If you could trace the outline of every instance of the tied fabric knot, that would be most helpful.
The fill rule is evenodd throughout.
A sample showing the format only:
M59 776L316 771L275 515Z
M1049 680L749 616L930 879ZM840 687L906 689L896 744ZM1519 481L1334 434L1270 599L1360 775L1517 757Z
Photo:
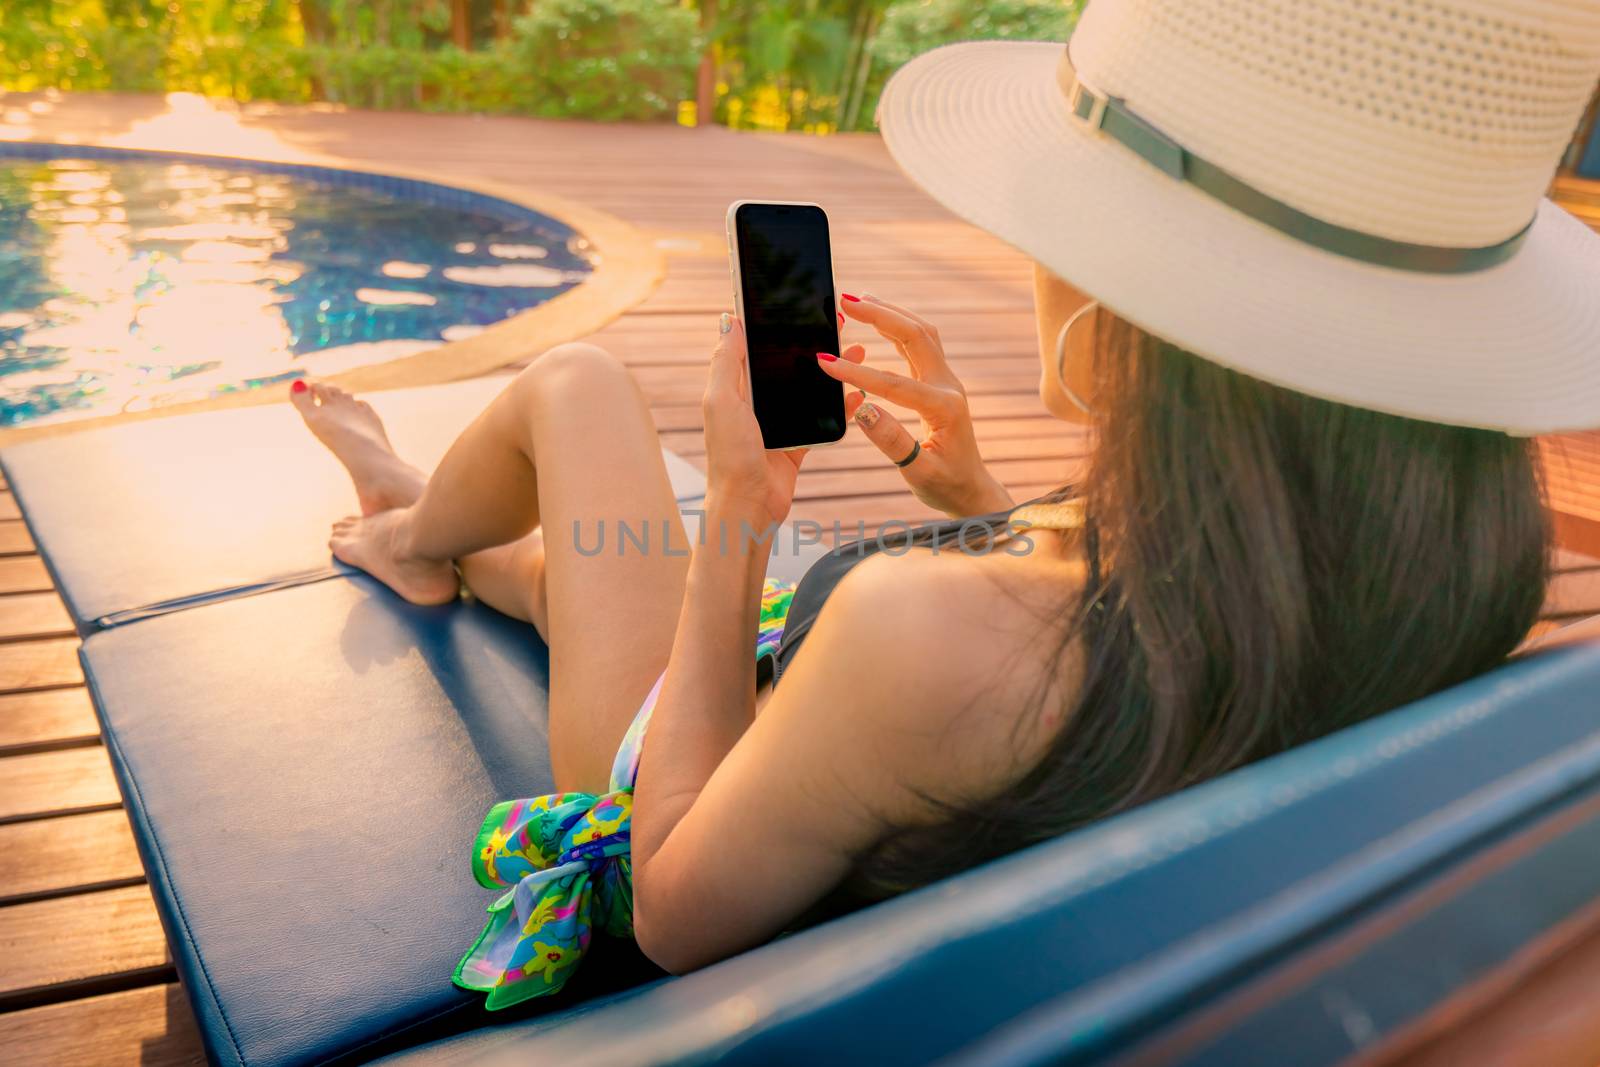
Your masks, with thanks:
M572 792L504 802L491 809L476 837L472 860L473 876L486 888L510 888L488 907L489 923L453 972L456 985L489 994L485 1005L491 1011L559 991L582 960L596 926L617 937L631 937L633 907L630 846L633 791L645 735L665 674L654 683L622 740L612 765L610 792L600 795ZM795 585L768 577L763 584L755 652L757 659L777 654Z
M490 1011L560 991L587 952L595 926L616 937L632 936L632 889L629 850L633 793L630 787L603 794L565 793L500 803L491 810L479 832L472 862L474 877L485 888L509 888L487 908L490 919L481 935L456 967L455 984L489 994L485 1005Z

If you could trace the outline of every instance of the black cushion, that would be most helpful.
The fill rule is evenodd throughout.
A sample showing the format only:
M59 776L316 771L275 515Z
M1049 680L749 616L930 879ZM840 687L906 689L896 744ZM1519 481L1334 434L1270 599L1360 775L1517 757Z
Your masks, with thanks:
M2 450L0 461L32 533L80 633L236 593L324 577L338 570L325 547L330 524L356 507L348 478L333 457L308 433L288 403L146 421L24 442ZM401 456L430 471L459 433L508 382L504 376L436 386L369 394ZM668 454L668 470L680 500L689 503L703 497L704 477L685 461Z
M473 836L491 803L552 791L546 744L547 652L532 629L471 601L437 609L408 606L369 579L339 577L263 595L193 608L92 634L82 656L151 885L210 1055L221 1064L321 1063L458 1012L477 1013L482 998L453 988L450 972L481 926L490 895L474 883L468 864ZM615 980L604 965L586 977Z

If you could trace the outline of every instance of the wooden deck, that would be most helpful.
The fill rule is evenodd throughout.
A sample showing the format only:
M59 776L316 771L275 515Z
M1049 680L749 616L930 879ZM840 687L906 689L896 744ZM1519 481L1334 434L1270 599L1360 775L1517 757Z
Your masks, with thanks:
M0 110L28 114L24 124L0 125L0 135L279 156L316 152L370 165L400 165L542 188L613 213L646 231L669 256L669 276L653 296L597 336L636 370L668 445L691 458L701 455L698 399L716 315L730 304L721 226L726 203L740 197L818 200L830 211L842 284L906 303L936 318L973 401L985 454L1013 491L1027 494L1059 483L1083 451L1079 434L1045 415L1034 393L1037 374L1027 262L1009 248L949 216L901 178L875 137L814 139L646 126L598 126L506 119L347 113L271 108L242 111L150 97L11 97ZM68 620L7 492L0 492L0 1062L36 1064L201 1063L192 1017L179 989L84 687ZM870 447L856 439L812 456L799 488L796 516L852 526L925 515ZM1600 557L1600 436L1562 438L1558 449L1569 465L1555 489L1570 543ZM1547 610L1552 621L1600 613L1600 560L1567 552ZM1600 186L1565 181L1561 193L1600 227Z

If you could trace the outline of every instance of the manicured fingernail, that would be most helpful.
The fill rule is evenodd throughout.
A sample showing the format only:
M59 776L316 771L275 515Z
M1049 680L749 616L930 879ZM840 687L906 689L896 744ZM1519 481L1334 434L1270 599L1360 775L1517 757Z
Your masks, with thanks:
M879 418L879 411L873 404L867 402L860 405L852 418L863 428L871 428Z
M841 295L843 300L850 302L859 302L861 298L855 295L847 293L842 293Z
M845 317L842 312L838 312L838 320L841 327L845 324Z
M733 324L733 316L728 313L721 313L719 320L719 333L726 334L731 331Z
M837 360L837 356L829 353L819 352L815 354L819 360L830 362Z
M305 380L301 379L296 379L290 387L292 393L300 394L307 391L308 386Z

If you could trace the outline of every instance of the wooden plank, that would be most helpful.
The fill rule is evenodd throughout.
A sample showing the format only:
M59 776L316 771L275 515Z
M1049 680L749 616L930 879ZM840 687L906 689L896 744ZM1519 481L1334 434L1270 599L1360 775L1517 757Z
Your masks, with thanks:
M0 520L0 556L21 555L33 554L37 551L24 523L19 520Z
M834 472L826 470L803 472L797 483L795 499L831 498L841 500L847 497L905 493L905 482L899 471L886 463L880 463L871 469ZM1081 461L1056 458L1002 461L989 464L990 471L1006 486L1048 483L1058 485L1064 484L1081 475Z
M0 1015L0 1050L7 1050L8 1061L17 1065L92 1067L203 1067L206 1061L191 1007L179 984L172 982Z
M98 726L86 688L78 687L25 693L0 695L0 755L12 754L19 748L71 747L92 742L100 736Z
M1036 394L1032 390L994 395L978 395L969 398L969 408L975 420L977 435L980 442L986 438L985 421L991 418L1015 419L1032 418L1041 426L1063 424L1045 411ZM693 403L653 405L651 414L659 431L702 430L700 403ZM915 420L914 413L894 405L882 404L885 408L905 420Z
M1600 980L1600 932L1581 929L1582 921L1569 919L1553 934L1524 946L1505 965L1450 997L1387 1039L1349 1061L1350 1067L1453 1067L1482 1064L1497 1067L1591 1067L1600 1061L1600 1012L1593 1010L1593 993Z
M1082 446L1077 441L1079 436L1070 425L1044 414L1038 416L983 420L977 424L979 445L984 455L988 457L996 443L1018 439L1031 440L1052 439L1062 441L1063 455L1076 455ZM704 455L703 433L699 427L660 432L661 443L666 447L693 460L702 467L698 458ZM849 431L843 443L832 448L846 447L858 439L853 431ZM817 456L829 452L831 448L817 451Z
M102 992L95 983L131 975L143 975L153 982L171 974L165 938L148 887L140 885L0 907L0 1009L36 1003L43 999L65 999L75 993Z
M58 595L54 591L48 592L20 594L0 597L0 641L72 635L75 631L70 617Z
M1554 514L1557 540L1564 547L1594 555L1600 555L1600 433L1558 435L1541 439L1540 443L1550 506Z
M15 520L21 518L21 513L14 496L9 490L0 490L0 520Z
M80 642L74 637L0 644L0 692L82 685L83 678L77 655Z
M1552 573L1545 601L1541 611L1541 618L1556 620L1569 620L1600 614L1600 567L1559 570Z
M0 557L0 594L49 591L54 588L47 571L40 557L36 555Z
M129 824L122 809L0 825L0 904L10 904L25 898L35 898L143 882L144 873Z
M120 798L106 752L100 746L0 757L0 823L119 806Z

